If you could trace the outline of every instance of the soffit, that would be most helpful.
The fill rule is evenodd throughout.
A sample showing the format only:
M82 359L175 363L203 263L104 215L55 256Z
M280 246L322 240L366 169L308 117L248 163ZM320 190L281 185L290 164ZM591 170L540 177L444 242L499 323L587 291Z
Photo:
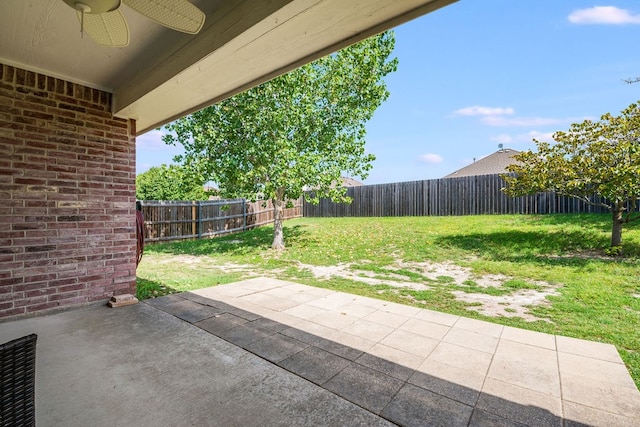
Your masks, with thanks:
M0 62L43 73L114 93L114 115L137 120L137 130L139 134L239 92L345 46L451 3L456 0L281 0L258 1L246 0L191 0L206 13L205 25L198 35L193 36L166 29L125 6L121 8L129 26L131 37L129 46L121 48L98 47L87 36L80 38L79 24L74 11L61 0L1 0L0 5Z

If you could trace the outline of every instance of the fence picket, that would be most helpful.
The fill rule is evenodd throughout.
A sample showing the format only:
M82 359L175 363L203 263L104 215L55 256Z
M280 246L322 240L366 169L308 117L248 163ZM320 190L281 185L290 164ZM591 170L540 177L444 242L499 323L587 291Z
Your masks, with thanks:
M491 175L438 179L349 187L348 194L354 199L351 204L334 203L328 199L321 199L317 206L303 201L303 217L329 217L420 216L469 215L490 214L512 214L581 213L586 212L599 213L608 212L604 207L590 205L576 199L551 193L544 193L513 198L500 191L505 184L499 174ZM599 197L592 200L601 200Z
M141 201L140 203L144 218L145 241L149 243L209 237L251 229L272 222L274 217L272 203L260 201L251 203L243 199L224 199L207 201ZM283 209L284 218L288 219L302 216L302 200L296 200L292 208Z
M350 204L335 203L323 198L314 206L302 198L294 202L293 208L284 208L284 218L309 217L371 217L394 216L435 216L458 215L501 214L598 213L608 212L604 207L591 205L576 199L551 193L541 193L533 195L511 198L500 190L505 184L499 175L451 178L349 187L346 194L354 201ZM274 215L271 201L250 203L243 199L229 199L196 202L152 201L140 201L145 221L145 238L147 242L171 241L221 235L249 229L273 222ZM602 198L594 196L593 201L602 202Z

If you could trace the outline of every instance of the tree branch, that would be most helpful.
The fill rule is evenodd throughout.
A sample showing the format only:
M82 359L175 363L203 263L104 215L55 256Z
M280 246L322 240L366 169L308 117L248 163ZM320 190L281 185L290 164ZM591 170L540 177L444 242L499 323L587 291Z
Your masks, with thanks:
M640 215L637 216L632 218L628 218L626 222L628 223L638 220L640 220Z
M564 192L558 191L557 194L570 197L575 198L584 202L592 206L597 206L606 208L610 210L612 210L612 206L603 202L594 202L590 200L587 196L581 196Z

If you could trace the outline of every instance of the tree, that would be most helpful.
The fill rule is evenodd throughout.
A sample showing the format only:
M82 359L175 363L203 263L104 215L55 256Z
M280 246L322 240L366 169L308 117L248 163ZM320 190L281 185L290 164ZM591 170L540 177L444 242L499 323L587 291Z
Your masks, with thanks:
M623 224L639 219L637 212L637 203L640 199L640 109L638 104L632 104L615 117L608 113L603 115L599 121L586 120L577 124L572 124L568 132L556 132L553 137L555 144L534 140L537 146L537 152L525 151L513 156L519 163L510 166L506 169L516 175L504 175L507 186L504 190L511 195L516 196L548 191L577 198L589 204L603 206L612 213L611 247L620 251ZM594 194L603 197L605 201L593 201Z
M136 198L139 200L207 200L212 192L204 189L203 182L180 165L166 165L164 164L159 167L153 167L136 177Z
M204 180L217 182L223 197L242 197L272 201L275 208L273 249L280 250L284 248L283 226L283 209L287 202L302 197L305 188L314 190L314 195L305 195L310 202L317 202L320 197L327 197L338 202L347 202L346 189L335 185L344 174L366 178L375 157L365 152L365 123L389 95L383 77L397 69L397 59L389 59L395 43L393 32L385 32L306 65L295 70L165 126L172 133L165 136L165 143L183 145L185 154L175 159L200 173Z

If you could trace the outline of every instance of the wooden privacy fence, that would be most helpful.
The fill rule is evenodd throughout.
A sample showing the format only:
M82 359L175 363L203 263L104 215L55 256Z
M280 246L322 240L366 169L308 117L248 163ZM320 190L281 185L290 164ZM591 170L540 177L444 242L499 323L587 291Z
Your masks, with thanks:
M512 198L501 191L505 184L498 174L438 179L349 187L346 194L354 200L351 204L334 203L327 199L321 199L319 205L313 205L305 201L303 213L305 217L375 217L398 216L445 216L491 214L526 214L608 212L605 208L591 205L574 198L547 193ZM594 196L593 201L599 200Z
M145 242L157 242L208 237L243 231L273 222L274 216L274 209L271 201L248 202L244 199L226 199L222 200L200 201L140 201L144 220ZM288 219L302 216L302 200L296 200L293 207L284 209L284 218Z

